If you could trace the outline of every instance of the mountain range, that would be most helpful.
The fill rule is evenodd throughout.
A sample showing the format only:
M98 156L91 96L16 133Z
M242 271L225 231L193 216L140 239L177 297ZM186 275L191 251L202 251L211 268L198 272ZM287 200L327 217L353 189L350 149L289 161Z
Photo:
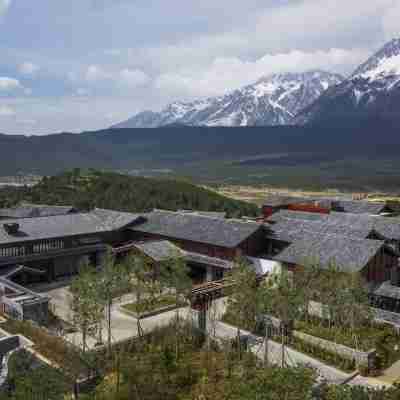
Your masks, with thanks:
M333 120L342 119L361 119L370 118L374 116L387 121L400 122L400 39L394 39L386 45L359 67L355 71L349 78L325 91L313 104L305 108L296 119L296 123L302 124L311 123L326 123Z
M347 78L324 71L314 71L299 73L274 74L263 78L254 83L221 96L187 102L176 102L172 103L159 112L144 111L125 121L112 127L115 128L152 128L170 125L201 126L268 126L316 123L345 118L365 118L374 115L383 119L400 121L399 105L400 101L400 39L393 39L358 68Z
M191 126L265 126L288 125L292 124L297 114L305 107L312 104L326 89L343 81L344 78L339 75L323 71L309 71L311 72L276 74L265 77L252 84L222 96L187 102L174 102L159 112L147 111L142 112L130 119L114 126L114 128L153 128L167 125L176 124Z

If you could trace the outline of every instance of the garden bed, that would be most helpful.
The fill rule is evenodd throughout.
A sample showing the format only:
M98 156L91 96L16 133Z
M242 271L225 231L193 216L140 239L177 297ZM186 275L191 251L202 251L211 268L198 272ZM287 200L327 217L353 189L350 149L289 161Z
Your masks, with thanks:
M63 338L52 335L45 330L26 321L19 321L9 319L0 324L0 327L9 333L15 335L19 334L24 336L34 343L33 349L42 355L54 364L60 366L68 374L77 376L82 375L86 375L88 369L78 351L73 348L73 346L66 342Z
M187 305L183 302L176 304L176 297L169 295L165 295L158 298L151 302L145 301L138 303L137 302L125 304L121 306L122 310L131 314L137 318L143 318L154 315L164 312L176 309L177 308L186 306Z
M328 351L316 346L314 346L301 340L296 338L292 338L288 344L292 348L311 357L319 360L338 369L348 373L353 372L356 368L355 362L339 355ZM281 339L277 336L276 340L278 343Z
M313 324L298 320L295 324L295 329L299 332L355 349L367 352L372 349L376 349L379 369L387 368L400 359L400 337L392 327L387 325L381 325L375 324L358 328L353 331L340 327L328 327L323 324Z
M364 351L368 351L376 346L376 342L385 336L393 341L398 341L399 337L391 327L374 325L364 326L351 331L351 330L341 327L328 327L321 324L313 324L302 321L296 321L295 325L295 329L300 332L327 340L349 347Z

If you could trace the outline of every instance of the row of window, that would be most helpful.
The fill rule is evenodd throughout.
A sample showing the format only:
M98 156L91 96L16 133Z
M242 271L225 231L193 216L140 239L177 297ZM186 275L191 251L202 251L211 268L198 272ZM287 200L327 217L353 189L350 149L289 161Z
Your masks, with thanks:
M0 257L11 257L24 256L27 254L38 254L54 250L64 249L65 245L63 240L48 240L50 241L45 241L34 244L31 248L23 246L10 247L4 248L0 248Z

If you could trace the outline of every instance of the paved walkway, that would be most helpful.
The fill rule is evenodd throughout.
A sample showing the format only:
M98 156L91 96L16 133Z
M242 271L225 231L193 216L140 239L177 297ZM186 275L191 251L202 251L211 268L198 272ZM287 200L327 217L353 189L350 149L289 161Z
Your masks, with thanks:
M331 383L339 384L351 378L352 374L347 374L332 367L326 365L319 361L285 346L284 349L284 364L288 366L306 365L311 367L317 371L321 379L324 379ZM241 335L249 338L249 344L250 350L262 360L264 360L265 348L265 344L263 338L254 335L246 331L241 330ZM271 364L278 365L282 365L282 345L269 339L268 344L268 360ZM216 336L223 339L232 339L237 337L237 328L221 322L217 322L216 327Z
M306 365L315 369L321 378L331 383L340 384L346 381L352 385L360 385L374 387L379 387L393 383L394 377L400 376L400 363L387 371L387 379L383 380L372 379L345 373L307 355L285 346L284 363L289 366ZM120 310L120 305L134 300L133 295L126 295L117 303L113 305L111 314L112 338L113 343L124 341L138 336L137 319L130 315L126 314ZM219 321L226 309L227 298L215 300L210 311L207 325L210 336L225 340L236 338L238 328ZM56 314L62 319L71 322L71 314L69 306L70 293L67 287L58 287L47 292L52 299ZM157 327L165 326L174 318L176 310L141 319L141 327L145 333L152 331ZM240 334L249 337L250 350L264 361L265 346L263 338L242 330ZM282 365L282 345L269 339L268 346L268 359L271 364ZM82 336L80 332L66 334L66 339L79 347L82 343ZM197 320L197 312L186 307L180 309L180 315L184 318ZM94 348L98 340L90 336L86 339L88 348ZM102 328L103 342L107 340L107 327L105 322Z
M284 364L288 366L296 366L301 365L308 366L317 371L319 378L333 384L339 384L346 383L355 386L365 386L373 388L382 388L389 385L393 382L386 382L373 378L362 377L355 372L351 373L346 373L326 364L303 353L297 351L289 347L285 346L284 351ZM262 360L264 360L265 352L265 347L264 338L254 335L249 332L241 330L241 336L245 336L249 338L249 346L251 351ZM215 324L215 332L217 338L226 339L232 339L237 337L237 328L222 322L218 321ZM269 339L268 344L268 360L271 364L278 365L282 365L282 345Z
M399 381L400 379L400 360L384 371L382 376L379 377L379 380L392 384Z

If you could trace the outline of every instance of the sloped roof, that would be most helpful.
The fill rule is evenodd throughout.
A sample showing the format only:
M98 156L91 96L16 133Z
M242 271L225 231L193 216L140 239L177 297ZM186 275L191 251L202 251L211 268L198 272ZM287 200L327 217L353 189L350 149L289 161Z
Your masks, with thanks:
M85 235L112 231L120 229L132 224L142 221L142 217L136 214L99 209L86 213L75 213L63 215L33 218L12 219L8 219L0 221L0 245L31 241L65 237L70 236ZM12 223L19 224L19 228L18 233L14 235L8 234L3 225Z
M156 210L146 215L147 221L142 224L135 226L132 230L143 233L153 234L176 239L186 240L194 242L210 244L223 247L232 248L240 244L255 232L263 227L259 224L251 222L245 222L234 220L227 220L188 213L180 213L161 210Z
M264 206L275 207L280 207L287 206L291 204L305 204L312 203L315 201L311 198L292 196L288 196L276 194L271 194L264 200L263 205Z
M18 207L0 209L0 218L7 218L11 219L22 218L32 218L50 216L63 215L77 211L71 206L55 206L32 204L25 203L17 206Z
M374 231L369 224L361 225L344 224L339 220L312 220L290 219L283 219L270 227L271 232L268 237L290 242L317 233L324 235L332 235L353 237L363 239L361 238L366 238Z
M233 262L226 260L201 254L200 253L190 252L185 251L185 257L186 261L199 264L212 266L224 269L229 270L233 268Z
M332 264L341 270L348 272L357 272L362 270L385 244L381 241L366 239L361 239L332 235L322 235L318 233L314 235L309 234L306 239L296 240L280 253L274 257L275 260L292 264L301 265L310 260L315 260L323 268L327 268Z
M385 297L394 299L399 300L400 298L400 287L392 285L390 281L385 281L387 282L384 282L373 291L373 294L377 296Z
M340 211L348 213L358 214L362 214L377 215L382 212L383 212L386 206L384 203L374 203L366 201L358 200L341 200L334 203L333 209L336 211Z
M157 240L153 241L147 241L135 243L134 247L150 258L157 262L166 261L171 259L177 256L184 256L184 252L180 248L169 241L165 240Z
M339 234L342 228L343 234L349 234L358 237L365 237L364 232L374 232L384 238L389 239L400 240L400 221L393 218L375 216L363 214L357 214L337 212L332 212L329 214L320 214L316 213L282 210L270 217L267 221L274 223L271 227L272 229L280 222L286 220L295 221L299 220L319 222L321 224L316 226L326 226L325 230Z
M183 257L188 262L205 265L208 265L225 269L231 269L234 264L230 261L193 252L189 252L181 249L170 241L166 240L148 240L150 241L139 242L134 244L134 247L152 259L157 262L167 261L177 256L177 255Z
M188 210L182 209L177 211L178 212L182 213L198 215L202 216L206 216L216 218L226 219L226 212L218 212L206 211L202 211Z
M273 222L278 222L284 219L290 219L311 220L321 220L327 217L328 214L315 213L311 212L297 211L285 210L281 210L268 217L267 221L270 222L275 223Z

